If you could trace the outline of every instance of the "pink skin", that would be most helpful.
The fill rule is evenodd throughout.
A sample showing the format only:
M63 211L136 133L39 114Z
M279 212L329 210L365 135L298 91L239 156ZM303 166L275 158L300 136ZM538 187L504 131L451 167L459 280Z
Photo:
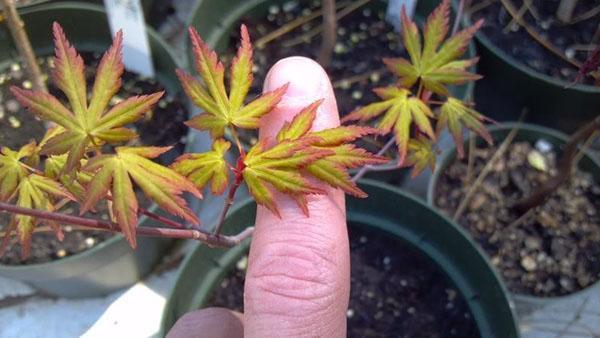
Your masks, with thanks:
M342 191L321 186L327 191L326 195L309 196L308 203L311 217L306 217L290 198L278 195L276 199L281 213L281 220L265 208L259 207L250 251L244 298L244 315L225 309L213 308L194 311L182 317L168 334L168 338L196 337L346 337L346 312L348 305L350 286L350 267L348 238L345 215L344 196ZM312 129L319 130L339 126L339 116L331 84L324 70L314 61L301 57L291 57L280 61L274 65L267 76L264 90L269 91L289 82L289 88L276 109L262 120L260 138L273 138L283 123L292 119L302 108L323 97L324 101L319 109Z

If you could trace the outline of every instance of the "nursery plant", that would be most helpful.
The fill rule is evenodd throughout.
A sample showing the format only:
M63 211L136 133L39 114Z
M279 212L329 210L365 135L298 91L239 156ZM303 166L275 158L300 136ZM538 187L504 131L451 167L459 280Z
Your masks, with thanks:
M301 110L294 120L284 125L275 140L265 140L257 144L246 153L236 135L239 129L257 129L261 117L271 111L285 93L286 85L247 103L245 99L252 82L252 46L246 28L241 28L241 45L228 73L228 91L225 82L225 67L193 28L189 30L196 60L195 65L203 83L181 70L177 72L186 93L204 112L186 123L190 127L209 132L213 140L212 152L184 154L168 167L152 161L171 147L137 147L127 143L138 136L128 125L142 118L160 98L162 92L132 97L111 106L110 101L121 85L122 64L121 57L122 33L117 34L111 47L102 57L88 103L82 58L70 44L59 24L53 26L56 56L53 80L68 100L68 107L58 98L41 91L12 87L11 91L19 101L41 119L55 124L39 144L33 142L15 151L3 146L0 158L0 210L13 214L3 238L2 251L10 244L11 233L16 230L22 245L24 258L28 253L28 244L34 231L54 230L58 238L62 237L61 224L69 224L94 229L122 232L133 248L138 235L196 239L213 246L233 246L251 234L252 228L232 237L221 234L221 227L239 186L245 183L256 201L278 214L273 192L278 191L293 197L307 214L305 195L325 193L308 181L309 176L359 197L367 196L351 180L346 170L368 164L382 163L386 160L356 147L351 142L364 135L378 133L378 129L356 126L345 126L316 132L310 131L320 100ZM184 193L196 198L202 198L201 189L210 184L210 193L218 195L228 191L221 216L213 232L200 229L198 217L188 208ZM140 190L163 210L179 219L168 218L140 207L136 195L136 189ZM227 128L234 136L238 154L235 163L228 163L224 156L233 150L230 143L222 138ZM111 218L107 221L83 215L89 211L94 212L99 203L107 203ZM164 227L151 228L137 227L140 213L162 223ZM67 215L60 210L69 202L78 203L80 216Z
M473 104L452 96L446 86L461 84L481 78L481 76L468 71L469 67L477 63L478 58L460 59L476 31L482 26L483 20L478 21L473 25L457 32L458 25L454 26L453 32L449 37L450 4L449 0L444 0L429 16L422 32L408 16L404 7L401 12L402 24L402 39L409 58L387 58L382 61L398 79L397 85L372 89L381 100L364 106L344 117L343 121L366 121L379 118L376 127L384 134L392 134L391 140L380 150L381 155L396 142L399 154L398 166L414 166L412 174L413 178L428 167L434 168L436 159L436 142L443 130L448 130L454 139L460 157L464 156L462 137L465 128L474 131L491 144L493 140L483 124L487 118L472 108ZM354 177L356 181L372 167L366 166Z

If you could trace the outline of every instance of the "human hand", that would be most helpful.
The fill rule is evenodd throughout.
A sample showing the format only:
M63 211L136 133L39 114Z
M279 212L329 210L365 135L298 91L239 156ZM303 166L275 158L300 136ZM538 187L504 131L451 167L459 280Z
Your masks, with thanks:
M346 311L348 306L350 287L350 261L344 197L343 192L320 184L327 194L308 196L310 217L306 217L294 202L287 196L279 195L277 201L281 214L281 220L264 207L258 207L255 228L251 245L244 294L244 314L221 308L209 308L191 312L180 318L166 337L171 338L218 337L346 337ZM290 121L302 108L319 99L324 99L313 125L314 130L333 128L340 125L337 106L331 84L324 70L314 61L301 57L291 57L280 61L272 67L265 81L265 92L289 83L287 92L275 110L263 118L259 135L261 139L274 138L285 121Z

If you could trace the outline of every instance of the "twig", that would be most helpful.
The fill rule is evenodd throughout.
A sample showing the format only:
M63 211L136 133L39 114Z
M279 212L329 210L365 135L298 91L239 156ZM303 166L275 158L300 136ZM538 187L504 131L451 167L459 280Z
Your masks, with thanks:
M462 214L475 193L483 181L487 176L495 164L497 160L501 158L504 154L508 148L520 128L520 123L513 128L504 140L495 153L489 161L483 168L474 182L470 187L465 196L459 205L453 217L453 220L457 220Z
M455 35L458 30L459 29L462 18L464 12L465 4L465 0L460 0L458 7L457 14L454 23L451 33L451 35Z
M566 23L572 21L573 13L577 4L578 0L561 0L559 4L559 6L556 13L556 16L561 22Z
M322 28L323 31L321 44L317 59L318 63L325 69L329 67L337 38L337 24L335 4L335 0L322 0L323 21Z
M374 166L368 165L364 165L352 178L352 182L356 182L361 178L368 172L374 168ZM380 156L382 155L391 147L395 144L395 137L392 137L379 151L376 156Z
M295 38L285 42L281 45L285 48L288 48L308 40L317 35L321 32L323 26L319 26ZM368 3L368 2L372 0L361 0L355 2L339 11L336 16L336 20L338 21L352 12Z
M169 238L188 239L197 240L205 243L212 247L231 247L236 245L251 235L254 228L250 227L238 234L233 236L217 235L212 234L203 230L195 229L175 229L169 228L140 227L136 228L136 235ZM116 232L119 227L118 224L106 221L75 216L58 213L25 208L6 203L0 202L0 211L21 214L43 219L51 220L67 224L77 225L96 230L104 230Z
M214 235L219 235L223 224L226 218L228 212L230 208L233 204L235 195L237 190L243 181L243 177L240 171L236 170L234 183L231 186L226 199L225 203L213 232Z
M531 4L532 4L533 0L525 0L516 15L516 17L513 17L509 23L504 27L503 32L505 34L509 32L511 27L519 20L522 20L523 16L527 11L527 10Z
M467 185L471 183L472 177L473 176L474 158L476 147L476 143L475 134L471 131L469 131L469 145L468 154L467 171L466 175L465 182Z
M598 5L590 10L585 12L578 16L574 18L570 21L566 23L563 24L567 25L570 25L583 21L590 19L599 14L600 14L600 5Z
M24 24L14 5L13 0L2 0L5 15L7 20L7 24L10 30L20 55L26 65L26 70L32 82L34 89L47 92L47 89L43 79L41 71L38 64L30 42L26 32L24 28Z
M323 15L323 10L318 10L308 15L302 16L294 20L289 22L282 26L278 29L273 31L257 40L256 40L255 44L256 48L260 49L265 47L268 43L276 39L301 26L306 23L311 21ZM337 8L343 8L349 4L348 2L344 3L337 4Z
M533 214L536 209L534 208L532 208L525 213L519 217L514 221L506 226L505 228L510 228L517 227L521 225Z
M522 199L515 204L514 208L521 212L525 212L532 208L540 205L562 185L570 179L573 168L573 164L577 153L579 143L587 139L598 130L600 130L600 115L591 122L587 124L573 134L566 145L558 165L558 170L557 175L549 179L536 189L536 191L529 196Z
M479 2L474 5L469 7L467 12L471 15L476 12L481 10L489 6L493 3L494 3L499 0L486 0Z
M520 25L525 29L530 36L544 47L565 61L580 69L581 63L576 60L569 59L564 53L547 40L542 37L530 26L521 18L518 17L516 9L510 0L500 0L509 13L516 21Z

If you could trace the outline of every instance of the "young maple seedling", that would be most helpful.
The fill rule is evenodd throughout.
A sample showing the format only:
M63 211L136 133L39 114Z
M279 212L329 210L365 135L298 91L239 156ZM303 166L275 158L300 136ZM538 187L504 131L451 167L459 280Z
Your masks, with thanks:
M440 134L447 128L454 139L460 158L464 156L462 135L464 126L477 133L491 144L493 139L482 123L487 119L472 108L470 104L452 96L446 85L458 85L481 78L478 74L470 73L467 69L478 62L478 58L463 60L459 58L463 55L473 36L483 23L482 19L464 30L447 36L449 30L450 0L445 0L429 15L423 30L423 43L417 26L407 15L404 6L401 13L402 23L402 40L410 58L389 58L383 60L389 70L399 78L396 85L374 89L375 94L382 100L357 109L341 121L368 121L383 115L376 125L385 134L393 134L392 140L381 149L380 155L396 142L399 152L398 166L414 166L412 177L416 176L427 167L435 168L436 152L435 143ZM366 166L354 177L355 181L368 171L370 167ZM432 123L436 119L435 132ZM435 111L435 106L439 106L439 111Z
M132 246L136 247L136 235L194 239L216 246L233 246L251 234L252 228L233 236L221 235L221 228L239 186L245 183L256 202L279 215L275 197L275 191L291 196L308 216L307 195L325 193L322 189L309 181L308 176L358 197L367 197L351 180L346 170L369 164L383 163L387 160L356 147L351 142L365 135L378 133L373 127L345 126L319 131L310 130L321 101L316 102L301 110L295 118L284 125L274 140L261 140L246 153L238 137L238 129L257 129L262 116L272 111L286 91L286 85L245 104L252 81L252 47L246 27L241 27L241 45L230 69L229 92L225 88L225 68L194 29L189 28L195 56L195 66L204 83L181 70L176 71L186 93L203 112L185 123L192 128L209 132L213 140L212 151L182 155L169 167L151 161L172 147L118 146L138 136L128 125L142 118L164 94L160 93L132 97L110 107L111 98L120 90L122 70L122 33L118 33L99 64L89 102L82 58L67 40L59 24L55 22L53 29L56 51L55 69L52 75L55 84L65 94L69 104L69 109L55 97L44 92L11 87L11 91L17 99L40 119L53 122L56 126L48 131L39 145L33 142L16 151L3 147L0 154L0 211L12 213L0 251L5 251L15 228L18 232L24 258L28 254L31 237L38 223L45 223L62 239L61 224L71 224L88 228L122 232ZM183 197L184 192L201 199L201 191L208 183L212 194L219 195L229 189L223 210L212 233L198 228L199 220ZM162 209L192 225L158 215L139 206L134 185ZM99 203L106 203L110 210L111 220L81 217L89 211L95 211ZM238 156L235 164L227 163L226 156L231 150L231 144L223 138L228 128L237 145ZM137 227L140 213L161 223L163 227ZM59 212L69 201L79 204L80 217Z

